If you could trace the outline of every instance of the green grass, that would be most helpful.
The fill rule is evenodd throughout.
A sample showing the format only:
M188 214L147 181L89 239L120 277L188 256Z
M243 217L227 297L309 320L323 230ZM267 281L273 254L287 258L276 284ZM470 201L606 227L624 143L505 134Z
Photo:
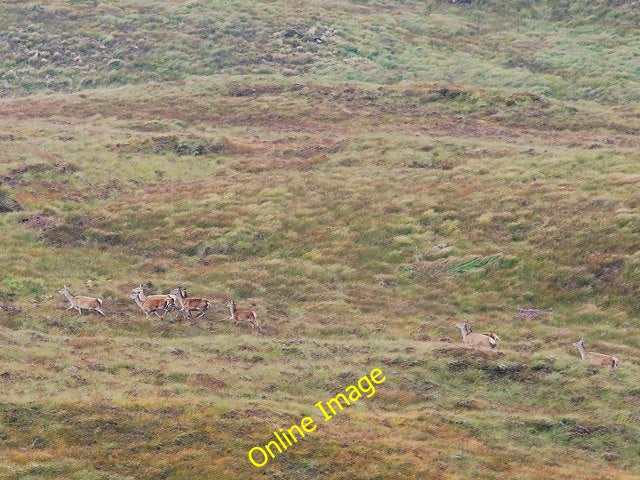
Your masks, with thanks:
M639 41L634 31L639 15L631 2L508 2L500 1L463 3L439 2L319 2L302 6L288 1L255 4L239 1L162 2L145 5L130 1L103 3L30 2L10 3L1 7L4 45L1 76L8 92L23 94L46 90L67 91L148 81L185 79L188 75L253 74L319 75L336 80L393 83L421 80L525 90L561 99L595 99L608 102L637 101L637 71L635 55Z
M0 214L0 451L0 478L165 479L281 477L347 479L438 478L639 478L637 413L639 278L637 197L639 128L636 11L632 2L319 2L277 2L4 2L0 13L0 117L0 202L24 207ZM373 397L360 401L258 472L245 458L251 446L265 444L276 427L288 427L376 366L389 376ZM126 295L141 282L151 294L183 285L202 298L226 291L244 309L253 303L266 334L257 336L229 321L224 302L218 301L203 322L147 320ZM497 352L464 350L454 323L464 320L501 337ZM64 283L75 293L104 298L107 318L70 312L57 292ZM571 343L584 336L589 350L615 354L621 361L617 376L582 363ZM515 315L520 308L554 309L530 320Z

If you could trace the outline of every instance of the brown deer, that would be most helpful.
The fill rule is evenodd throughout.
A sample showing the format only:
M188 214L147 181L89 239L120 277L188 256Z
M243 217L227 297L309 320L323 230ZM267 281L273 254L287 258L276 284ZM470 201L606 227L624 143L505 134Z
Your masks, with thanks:
M583 361L587 361L592 364L599 366L603 366L610 367L612 371L616 369L618 365L619 361L616 357L610 355L592 352L587 352L584 346L584 338L581 338L579 341L571 344L577 348L580 354Z
M138 294L139 299L143 302L147 300L167 300L168 303L167 312L174 311L179 311L178 300L176 296L171 294L166 295L164 294L145 295L143 287L141 283L140 285L132 290L132 294Z
M490 348L491 350L497 346L496 340L490 336L484 334L472 333L469 325L466 321L461 324L455 324L455 326L459 328L462 334L463 340L464 345L470 347Z
M257 321L257 315L255 311L249 310L237 309L235 302L232 300L226 305L230 310L232 320L235 320L235 325L238 325L241 321L245 321L249 323L252 328L253 333L257 327L260 332L263 332L263 328Z
M201 298L187 296L187 290L181 287L179 287L172 290L170 293L176 297L180 310L191 320L191 312L196 311L200 312L195 318L196 320L204 316L211 304L209 300Z
M171 300L167 298L148 298L142 299L142 293L138 291L129 295L129 298L133 299L143 312L148 319L151 313L162 319L169 309Z
M103 299L84 296L73 296L66 285L64 285L62 290L58 291L57 293L64 296L68 301L70 305L66 310L75 309L81 315L83 309L85 310L94 311L103 316L106 316L102 309L103 303Z
M497 341L500 340L499 336L496 334L492 332L482 332L481 335L485 335L492 338L496 343L497 345ZM472 333L473 332L471 324L468 323L468 322L464 322L467 324L467 331L468 333Z

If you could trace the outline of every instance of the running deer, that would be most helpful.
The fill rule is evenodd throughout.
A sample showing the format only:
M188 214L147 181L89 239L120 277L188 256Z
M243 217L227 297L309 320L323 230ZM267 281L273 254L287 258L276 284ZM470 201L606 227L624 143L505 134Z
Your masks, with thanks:
M143 300L141 291L137 291L128 296L133 299L143 312L148 319L151 313L162 319L169 309L171 300L166 298L153 298L151 299L147 297Z
M177 296L170 294L167 295L163 294L157 294L146 296L142 284L140 284L139 287L132 289L132 293L137 294L142 302L144 302L147 300L157 300L155 299L166 300L168 301L167 311L179 311L178 301Z
M235 325L238 325L241 321L245 321L249 323L252 328L253 333L257 327L260 332L263 332L263 328L257 321L257 315L255 311L251 310L247 310L237 309L235 302L232 300L226 305L230 310L232 320L235 320Z
M460 324L455 324L455 326L459 328L462 334L463 340L464 345L470 347L475 347L488 348L492 349L496 347L497 344L495 339L488 335L475 333L471 333L469 324L465 321L464 323Z
M179 287L172 290L171 294L176 296L176 297L180 310L186 314L187 318L191 319L191 312L196 311L200 312L195 318L196 320L204 316L211 304L209 300L201 298L191 297L187 297L187 290L181 287Z
M83 309L85 310L94 311L103 316L106 316L102 309L103 303L103 299L84 296L73 296L66 285L64 285L62 290L58 291L57 293L64 296L71 305L66 310L75 309L81 315Z
M574 346L578 349L579 352L583 361L587 361L595 365L600 366L604 366L609 367L614 371L617 367L619 362L618 358L610 355L597 353L593 352L587 352L584 346L584 338L581 338L579 341L572 344Z

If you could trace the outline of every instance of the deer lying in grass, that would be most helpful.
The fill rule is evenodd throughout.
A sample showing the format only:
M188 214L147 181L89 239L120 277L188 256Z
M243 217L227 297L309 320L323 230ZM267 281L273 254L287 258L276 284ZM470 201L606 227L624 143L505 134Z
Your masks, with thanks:
M237 309L235 302L232 300L226 305L229 307L231 314L231 319L235 321L235 325L238 325L241 321L245 321L249 323L252 328L253 333L257 327L260 332L263 332L263 328L257 321L257 315L255 311L249 310Z
M492 332L482 332L481 335L484 335L490 337L496 341L496 345L498 340L500 340L499 336L496 334ZM473 332L471 324L467 322L465 322L467 326L467 333L471 333Z
M136 291L129 296L129 298L133 299L143 312L148 319L151 313L162 319L169 309L171 300L167 298L151 298L145 297L146 299L142 299L143 294L139 291Z
M597 353L593 352L587 352L584 346L584 338L581 338L579 341L571 344L577 348L580 354L583 361L587 361L592 364L599 366L603 366L610 367L612 371L616 369L618 365L619 361L616 357L610 355Z
M469 324L465 321L464 323L460 324L455 324L455 326L459 328L462 334L463 340L464 345L470 347L490 348L491 350L497 346L496 340L492 337L488 335L476 333L471 332Z
M102 309L103 299L84 296L73 296L66 285L64 285L62 290L58 291L57 293L64 296L69 301L70 305L67 310L73 309L77 310L80 315L83 309L85 310L94 311L103 316L106 316Z
M181 311L191 320L191 312L196 311L200 312L195 318L196 320L204 316L211 304L209 300L201 298L191 297L187 297L187 290L181 287L179 287L172 290L171 294L176 296L177 303Z
M178 302L177 296L170 294L167 295L163 294L157 294L146 296L142 284L140 284L139 287L132 289L132 293L138 295L139 299L143 302L147 300L167 300L168 305L167 308L167 312L172 311L179 311L180 309Z

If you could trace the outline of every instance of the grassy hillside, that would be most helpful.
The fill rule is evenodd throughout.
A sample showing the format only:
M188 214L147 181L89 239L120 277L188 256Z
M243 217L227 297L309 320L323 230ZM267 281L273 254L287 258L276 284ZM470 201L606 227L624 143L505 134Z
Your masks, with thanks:
M143 0L100 2L96 0L59 1L51 0L43 2L6 1L0 7L0 56L2 72L0 94L11 95L43 91L66 91L149 81L178 80L192 75L233 74L255 74L316 75L333 80L363 81L387 84L402 81L431 81L487 87L516 88L564 99L592 99L611 102L639 101L638 66L640 8L637 1L622 0L534 1L402 1L306 2L286 1L256 2L217 0L151 2Z
M0 478L13 479L271 479L640 478L639 404L640 218L638 214L639 140L638 2L289 2L131 1L3 2L0 6L0 320ZM266 333L254 336L246 326L234 326L220 302L201 322L146 320L127 294L141 282L154 294L184 284L192 295L230 294L242 308L253 303ZM335 395L375 367L388 376L372 398L364 398L260 470L248 463L247 450L270 440L273 431L318 412L312 405ZM57 292L64 283L75 293L103 297L107 318L69 313ZM480 352L463 349L455 321L500 334L498 351ZM571 343L584 336L588 349L613 354L621 360L618 375L582 363ZM524 308L553 309L530 319L516 314Z

